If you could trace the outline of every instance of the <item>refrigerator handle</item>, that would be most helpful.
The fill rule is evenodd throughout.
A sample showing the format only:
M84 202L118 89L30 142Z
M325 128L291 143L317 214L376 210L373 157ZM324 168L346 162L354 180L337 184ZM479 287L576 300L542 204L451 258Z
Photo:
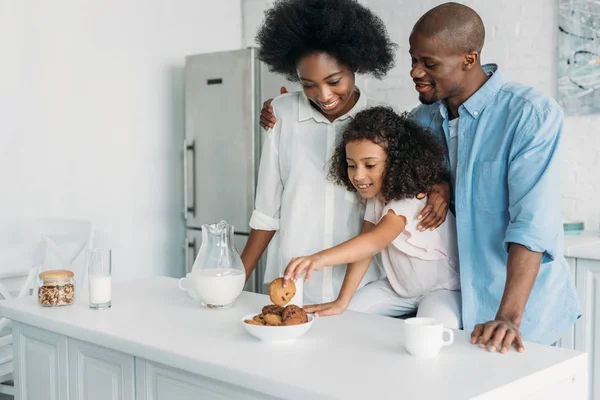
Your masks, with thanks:
M189 246L189 241L187 237L185 237L184 251L185 253L185 272L186 274L190 272L188 268L189 268L189 254L188 250Z
M190 248L192 249L194 258L195 258L196 252L196 239L194 238L193 237L191 241L186 237L185 242L185 257L186 273L192 272L191 271L190 261L189 252Z
M184 217L186 220L189 212L195 217L195 199L196 201L195 192L195 142L188 143L185 139L184 141L183 157L184 179ZM188 151L192 152L192 178L191 182L192 199L191 206L188 202Z

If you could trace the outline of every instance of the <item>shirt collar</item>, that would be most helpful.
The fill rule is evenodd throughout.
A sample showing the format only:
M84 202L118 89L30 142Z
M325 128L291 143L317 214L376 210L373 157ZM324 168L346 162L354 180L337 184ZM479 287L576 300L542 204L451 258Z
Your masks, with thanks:
M310 103L310 101L302 91L300 94L298 120L300 122L313 118L316 122L331 123L327 118L313 107ZM352 117L367 106L367 99L365 94L359 90L360 95L355 105L345 114L337 119L336 121L340 121Z
M462 104L466 111L475 119L477 119L483 110L500 90L505 83L504 77L499 68L496 64L485 64L482 68L489 77L486 83ZM447 111L445 103L440 101L440 114L447 120Z

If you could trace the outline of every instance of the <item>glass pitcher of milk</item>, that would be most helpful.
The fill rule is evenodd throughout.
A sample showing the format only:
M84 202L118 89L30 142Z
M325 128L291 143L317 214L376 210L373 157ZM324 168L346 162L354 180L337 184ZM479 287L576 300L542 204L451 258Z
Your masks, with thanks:
M211 308L229 308L242 291L245 284L246 274L241 258L234 245L234 226L222 221L215 224L202 224L202 240L201 247L193 265L191 273L187 277L188 283L202 300L204 306Z

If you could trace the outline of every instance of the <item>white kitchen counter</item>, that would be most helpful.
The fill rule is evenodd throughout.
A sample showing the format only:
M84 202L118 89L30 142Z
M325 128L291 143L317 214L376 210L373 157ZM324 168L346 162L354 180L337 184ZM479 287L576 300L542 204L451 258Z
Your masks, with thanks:
M469 334L462 331L455 332L455 342L434 359L417 359L407 354L403 348L403 320L351 312L336 316L316 319L312 328L306 335L291 343L273 344L261 342L249 335L241 325L240 317L259 310L270 302L267 296L244 292L230 310L211 310L202 308L177 288L177 279L157 277L114 285L112 309L97 311L90 310L81 292L74 305L60 308L42 308L35 297L0 301L0 315L30 326L62 335L74 340L101 346L142 359L168 366L279 398L300 399L336 398L341 399L453 399L582 398L587 388L587 354L571 350L526 343L526 353L519 354L513 351L506 355L486 352L469 343ZM137 388L137 399L143 398Z
M600 232L594 231L585 231L581 232L565 232L565 256L575 258L582 258L596 260L600 260Z

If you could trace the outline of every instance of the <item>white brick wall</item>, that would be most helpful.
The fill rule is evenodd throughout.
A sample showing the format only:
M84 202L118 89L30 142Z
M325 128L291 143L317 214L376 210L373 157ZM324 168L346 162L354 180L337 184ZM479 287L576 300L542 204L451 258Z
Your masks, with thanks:
M0 225L6 220L22 221L39 218L90 219L94 226L94 246L112 248L113 281L125 281L153 276L181 277L185 273L184 252L185 224L182 217L183 191L182 145L184 138L184 55L238 49L242 44L242 12L240 0L201 1L127 0L88 1L0 0L0 163ZM0 254L10 244L0 239Z
M493 62L499 64L508 78L531 85L550 95L554 95L556 90L557 26L558 0L507 0L494 2L487 0L465 0L460 2L473 8L481 15L487 30L486 43L482 53L482 62ZM562 146L562 169L561 184L563 216L567 219L584 219L588 229L600 230L600 116L570 117L566 120ZM371 97L387 101L402 109L409 110L417 104L417 96L409 76L408 36L415 22L427 10L446 1L434 0L363 0L362 2L380 15L386 24L392 38L399 45L396 66L382 82L369 78L359 78L358 83ZM273 2L269 0L243 0L243 43L247 46L253 46L256 31L263 18L263 11Z

